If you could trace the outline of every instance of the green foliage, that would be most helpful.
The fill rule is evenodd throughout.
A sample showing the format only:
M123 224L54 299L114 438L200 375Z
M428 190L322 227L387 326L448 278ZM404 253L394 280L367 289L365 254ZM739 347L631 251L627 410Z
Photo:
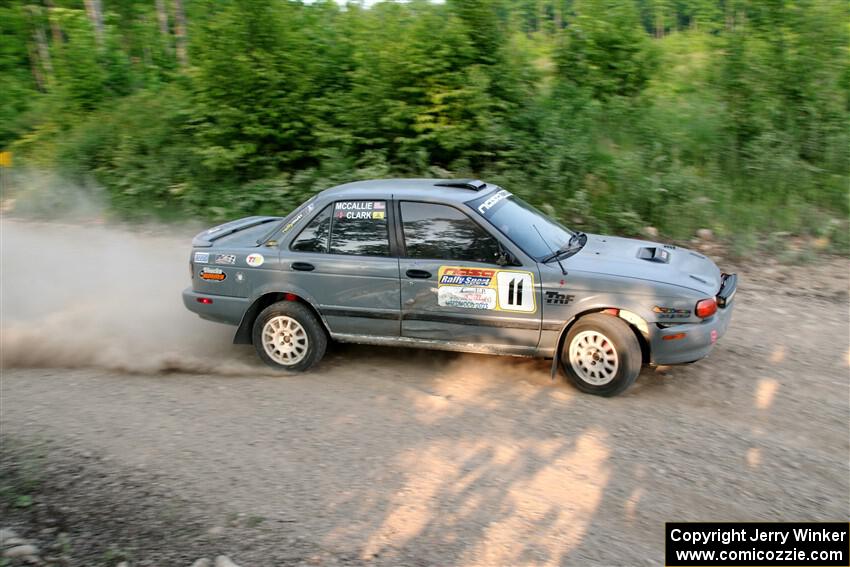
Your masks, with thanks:
M704 226L733 241L740 254L771 241L765 235L786 232L826 241L830 250L847 252L850 173L850 5L841 0L734 0L728 3L711 0L469 0L380 2L368 8L356 3L243 0L183 0L188 16L188 67L178 61L175 12L159 13L154 0L104 0L104 33L99 37L81 1L55 0L53 8L0 0L0 144L16 153L16 164L56 169L80 185L103 184L117 213L129 217L189 215L219 220L249 214L283 214L319 190L354 179L400 176L479 176L502 185L580 229L637 235L647 226L656 226L665 237L687 239Z
M194 54L192 129L198 144L195 149L205 167L214 172L229 172L244 180L265 176L299 163L312 143L309 126L303 115L302 102L312 98L312 77L307 64L304 70L301 65L311 43L306 35L301 20L305 12L285 3L279 7L263 0L246 0L217 3L218 14L196 29L198 40Z
M24 132L23 116L30 106L31 98L36 87L29 63L27 48L28 30L26 13L16 7L0 6L0 148Z
M558 72L565 81L590 90L595 98L606 99L612 96L633 96L639 94L647 84L656 66L654 49L649 38L641 27L638 12L634 4L615 0L580 0L574 6L576 15L570 20L566 30L566 37L558 53Z

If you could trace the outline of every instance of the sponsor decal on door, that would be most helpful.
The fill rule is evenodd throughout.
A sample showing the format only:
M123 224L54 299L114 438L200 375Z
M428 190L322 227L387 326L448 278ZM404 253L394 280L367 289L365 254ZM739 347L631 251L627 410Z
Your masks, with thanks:
M524 271L460 267L452 266L441 266L438 275L437 301L440 306L451 307L532 313L536 311L535 293L533 273Z
M497 274L497 283L499 306L500 310L507 311L534 312L536 309L534 297L535 292L532 273L528 272L508 271L499 271Z
M497 305L496 290L489 288L449 286L438 286L438 305L443 306L470 309L476 309L495 310Z

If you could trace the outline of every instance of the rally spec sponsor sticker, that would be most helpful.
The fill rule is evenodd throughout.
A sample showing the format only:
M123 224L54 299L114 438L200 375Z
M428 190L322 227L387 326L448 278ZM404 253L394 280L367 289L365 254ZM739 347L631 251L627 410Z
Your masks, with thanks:
M546 304L555 305L567 305L573 302L576 296L572 295L564 294L554 291L545 291L545 300Z
M310 203L301 211L289 222L285 225L281 231L282 235L288 232L308 214L312 212L315 207L314 203Z
M335 204L335 216L338 219L355 220L381 220L386 219L386 203L383 201L340 201Z
M221 268L205 267L199 272L199 278L210 281L222 281L226 279L226 275Z
M523 271L443 266L439 268L437 296L438 305L448 307L532 313L536 311L534 282L532 273Z
M254 253L246 256L246 262L249 266L253 267L257 267L261 266L264 262L264 258L262 254Z
M290 230L304 217L305 213L302 211L291 221L285 225L283 229L282 228L282 233L286 233Z
M236 255L232 254L220 254L215 257L214 263L220 265L234 265L236 262Z
M485 202L478 206L478 210L481 214L485 214L488 210L503 200L511 196L511 193L505 190L500 190L495 194L487 199Z
M194 255L194 262L197 263L204 263L204 264L209 262L209 253L205 252L195 252Z
M691 313L690 310L684 309L680 309L657 306L653 306L653 310L657 315L658 318L685 318L689 317Z
M497 299L495 289L476 287L439 286L438 289L438 302L439 306L454 307L468 309L476 309L495 310L497 306Z

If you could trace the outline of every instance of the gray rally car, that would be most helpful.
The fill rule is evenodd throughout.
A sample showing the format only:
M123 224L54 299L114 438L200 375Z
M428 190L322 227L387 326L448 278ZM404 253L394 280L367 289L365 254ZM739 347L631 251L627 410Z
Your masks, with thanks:
M392 179L348 183L320 192L286 217L248 217L211 228L194 237L191 258L192 285L182 293L185 306L205 319L237 325L234 343L253 343L260 358L275 368L304 371L322 359L328 340L553 358L552 373L561 365L572 382L584 392L611 396L625 390L636 378L643 364L685 364L705 357L729 325L737 282L736 275L722 273L711 260L699 253L671 245L571 231L502 188L478 180Z

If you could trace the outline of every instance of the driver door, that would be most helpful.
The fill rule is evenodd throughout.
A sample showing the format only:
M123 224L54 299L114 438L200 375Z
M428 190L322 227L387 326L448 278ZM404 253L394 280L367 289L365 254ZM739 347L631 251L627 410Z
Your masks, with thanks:
M502 248L497 239L460 209L444 204L409 201L398 201L398 216L403 245L400 261L402 324L400 333L403 337L461 343L472 343L478 346L495 345L506 347L535 348L539 342L541 318L539 274L536 264L525 266L503 266L498 263Z

